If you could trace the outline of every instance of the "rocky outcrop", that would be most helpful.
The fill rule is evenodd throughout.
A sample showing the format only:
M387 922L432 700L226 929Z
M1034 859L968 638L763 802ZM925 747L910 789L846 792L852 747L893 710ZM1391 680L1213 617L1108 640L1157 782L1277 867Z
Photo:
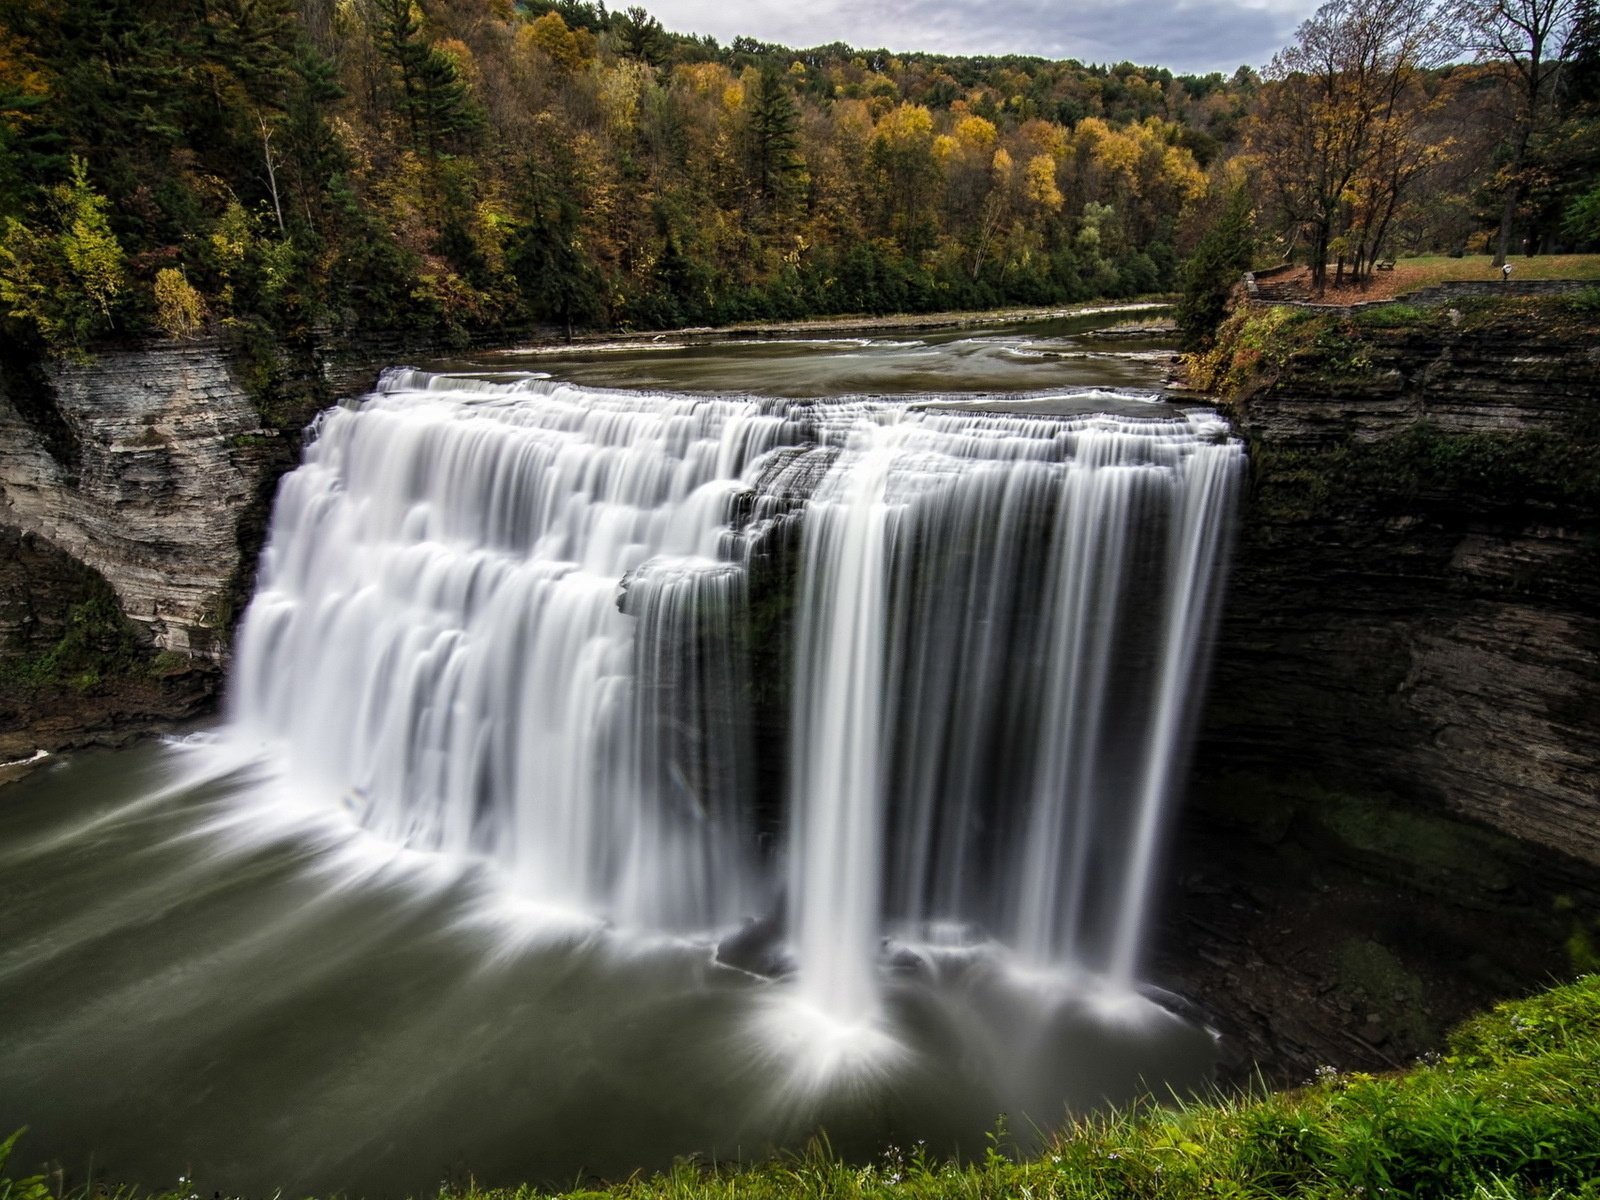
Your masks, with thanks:
M227 593L241 565L237 519L258 493L263 464L262 446L278 436L264 427L251 398L235 379L227 357L216 343L163 345L105 352L86 363L59 363L32 381L9 372L0 391L0 524L47 543L105 578L125 615L144 630L151 646L179 654L216 662L226 653ZM15 393L29 387L44 391L24 402Z
M1408 1060L1471 1009L1570 969L1568 939L1595 936L1600 916L1600 396L1600 324L1565 304L1527 301L1474 310L1350 317L1259 314L1238 340L1230 415L1250 444L1253 470L1198 749L1196 790L1178 850L1182 883L1171 909L1165 960L1174 984L1225 1014L1239 1044L1276 1079L1295 1080L1320 1063L1371 1068Z
M380 366L443 350L402 332L282 340L263 330L240 328L219 339L101 347L88 361L49 361L0 343L0 548L21 547L0 579L0 756L111 741L198 714L215 702L230 646L233 620L248 599L277 481L298 459L304 425L323 407L369 389Z
M321 407L369 387L377 366L404 352L403 344L291 344L240 334L228 339L104 348L85 363L30 359L17 347L0 347L0 544L14 548L9 570L0 573L0 756L122 739L205 712L216 700L235 616L246 601L277 480L298 458L303 424Z
M1205 734L1207 748L1234 763L1292 764L1346 783L1390 790L1600 865L1600 460L1600 336L1517 311L1460 329L1444 318L1418 328L1350 330L1320 335L1323 351L1291 355L1271 385L1233 403L1234 418L1252 446L1255 479L1239 546Z

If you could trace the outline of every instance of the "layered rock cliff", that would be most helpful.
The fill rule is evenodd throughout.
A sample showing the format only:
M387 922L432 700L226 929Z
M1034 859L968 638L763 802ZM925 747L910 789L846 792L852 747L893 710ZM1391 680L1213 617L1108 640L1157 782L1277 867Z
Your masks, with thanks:
M329 356L309 347L253 346L237 338L104 349L86 362L41 360L9 346L0 355L0 539L8 563L0 573L0 759L93 742L111 742L202 713L215 703L233 617L246 595L276 479L298 456L300 428L312 413L369 370L359 355Z
M1237 428L1250 442L1253 473L1198 751L1198 793L1180 851L1184 885L1174 905L1170 958L1175 978L1235 1017L1253 1055L1289 1078L1320 1062L1378 1066L1424 1049L1440 1027L1484 1000L1568 968L1568 940L1593 935L1600 853L1600 319L1568 300L1529 300L1373 310L1355 315L1258 308L1237 315L1200 373L1222 389Z
M1600 865L1600 386L1600 321L1552 319L1548 306L1516 304L1473 315L1437 308L1397 328L1341 321L1304 334L1270 378L1231 401L1233 420L1251 445L1255 482L1236 561L1205 739L1236 762L1293 760L1330 778L1404 792L1511 834Z

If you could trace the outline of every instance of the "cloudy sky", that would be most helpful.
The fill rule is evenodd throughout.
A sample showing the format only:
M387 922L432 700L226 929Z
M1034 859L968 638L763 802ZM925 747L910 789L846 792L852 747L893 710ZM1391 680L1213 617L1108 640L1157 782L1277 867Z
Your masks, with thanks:
M798 47L841 40L857 47L973 54L1016 52L1106 64L1124 60L1167 67L1179 73L1235 70L1241 63L1260 67L1291 38L1296 26L1318 6L1315 0L923 0L643 0L648 10L673 31L714 35L724 43L741 34Z

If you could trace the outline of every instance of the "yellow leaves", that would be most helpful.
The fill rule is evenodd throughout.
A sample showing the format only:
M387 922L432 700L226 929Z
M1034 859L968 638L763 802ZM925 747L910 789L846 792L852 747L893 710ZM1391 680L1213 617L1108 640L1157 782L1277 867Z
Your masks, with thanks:
M448 58L457 71L459 77L475 90L481 86L481 71L471 50L461 39L444 39L434 44L434 48Z
M931 151L934 159L942 168L957 154L960 145L955 138L947 134L940 134L934 140Z
M599 98L608 131L615 136L622 136L632 131L636 125L639 99L645 88L653 79L653 71L647 63L634 59L621 59L599 71Z
M732 78L727 68L717 63L703 63L681 64L674 68L673 76L674 82L686 87L696 94L703 97L720 96L727 87Z
M1074 145L1092 150L1099 141L1111 135L1111 129L1104 120L1098 117L1086 117L1078 122L1073 133Z
M1069 150L1069 136L1063 127L1054 123L1035 118L1023 123L1018 132L1018 138L1038 154L1049 154L1056 163L1064 162Z
M1137 135L1127 130L1114 132L1109 130L1094 144L1092 155L1096 164L1109 173L1122 175L1128 184L1138 190L1138 168L1143 150ZM1140 128L1134 125L1130 130Z
M1050 154L1039 154L1030 159L1026 168L1025 193L1029 201L1050 212L1059 211L1063 204L1063 197L1056 183L1056 161Z
M875 131L875 140L890 150L899 151L931 147L933 136L933 122L931 114L926 107L903 102L882 116L878 122Z
M1184 147L1168 146L1163 153L1161 176L1163 182L1179 195L1185 205L1190 204L1204 197L1208 190L1208 181L1204 172L1200 169L1191 152Z
M200 293L191 285L181 271L168 267L157 271L153 286L157 307L156 319L161 328L171 337L176 339L192 337L205 322L206 308Z
M49 77L42 65L28 50L25 43L4 27L0 25L0 95L7 92L26 100L35 100L50 94ZM34 119L32 114L21 108L0 108L0 123L14 130Z
M1004 186L1009 183L1014 165L1011 155L1003 148L999 148L994 153L991 163L991 173L998 186Z
M594 55L593 39L583 31L572 31L566 24L558 12L552 10L522 28L517 35L518 44L526 48L535 48L544 54L558 70L569 73L576 71Z
M995 145L997 138L996 128L991 122L979 116L965 116L957 122L954 129L955 138L965 146L986 149Z
M72 158L70 181L49 189L51 215L48 225L37 230L14 218L8 218L0 244L0 299L12 316L32 323L58 352L77 353L94 332L109 325L112 305L127 284L125 255L108 222L109 202L92 187L84 160Z
M245 261L253 236L253 222L237 199L232 198L209 239L213 256L219 272L226 281Z

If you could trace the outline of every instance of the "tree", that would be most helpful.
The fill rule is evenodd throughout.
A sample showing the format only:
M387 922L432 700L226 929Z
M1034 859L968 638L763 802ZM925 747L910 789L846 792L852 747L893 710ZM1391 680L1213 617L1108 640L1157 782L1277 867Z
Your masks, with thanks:
M1505 263L1519 206L1529 187L1530 148L1553 112L1559 77L1570 50L1578 45L1572 34L1585 28L1577 22L1582 10L1579 0L1459 0L1452 10L1468 47L1503 76L1508 104L1506 112L1505 162L1498 176L1502 199L1495 265Z
M45 66L30 50L26 42L0 25L0 216L20 215L45 180L55 177L65 162L59 152L59 137L49 123L45 110L51 95L51 80Z
M109 202L92 187L83 159L72 158L69 182L51 189L49 226L38 230L13 217L7 218L0 242L0 299L7 307L7 316L30 325L57 353L79 354L91 337L112 325L113 307L127 283L125 255L109 224Z
M412 147L424 151L430 159L437 159L454 140L478 130L483 120L453 59L423 37L420 11L411 0L375 0L379 51L392 64L401 89L397 107L410 129Z
M1184 348L1188 350L1202 349L1222 321L1232 289L1252 263L1255 246L1253 201L1248 184L1241 182L1229 192L1217 218L1202 237L1183 269L1183 295L1176 311L1176 321Z
M659 21L640 6L631 6L623 12L611 15L611 27L616 36L620 53L626 56L639 59L654 67L660 67L665 63L668 52L667 37Z
M1274 56L1249 133L1250 144L1260 161L1289 233L1308 237L1313 288L1324 289L1328 258L1338 256L1340 272L1349 260L1358 279L1369 269L1376 249L1361 233L1359 205L1383 202L1392 211L1415 172L1393 166L1414 157L1406 147L1414 132L1419 104L1418 74L1446 55L1448 47L1428 0L1331 0L1299 28L1296 43Z
M798 111L794 100L778 68L769 65L760 72L752 95L750 119L751 171L757 194L770 210L782 211L793 198L804 172L804 165L799 155Z
M285 123L286 147L294 193L307 227L320 229L329 216L321 201L335 175L346 168L346 156L325 115L332 105L344 97L334 62L309 44L303 45L293 61L287 92Z
M593 321L604 313L601 282L581 239L581 212L570 177L571 164L564 146L549 146L550 166L532 157L526 163L521 199L524 215L506 245L506 261L532 317L561 323L570 342L575 324Z
M932 116L925 107L903 102L883 116L874 129L871 154L882 183L880 203L884 227L908 253L920 253L932 239L929 220L937 169L933 154L934 138Z

